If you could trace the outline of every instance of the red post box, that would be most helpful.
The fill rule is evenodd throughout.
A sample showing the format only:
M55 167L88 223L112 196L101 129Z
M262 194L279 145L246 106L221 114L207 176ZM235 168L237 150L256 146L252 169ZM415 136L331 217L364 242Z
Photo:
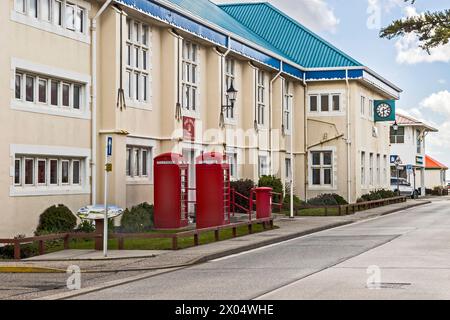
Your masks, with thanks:
M257 219L267 218L271 217L272 211L272 188L265 187L255 188L256 198L256 215Z
M186 227L188 223L188 165L182 155L173 153L166 153L159 156L154 159L154 223L156 229L176 229Z
M196 219L197 225L197 229L205 228L223 225L230 222L230 167L226 160L221 153L211 152L213 153L205 153L196 158L196 192L197 214Z

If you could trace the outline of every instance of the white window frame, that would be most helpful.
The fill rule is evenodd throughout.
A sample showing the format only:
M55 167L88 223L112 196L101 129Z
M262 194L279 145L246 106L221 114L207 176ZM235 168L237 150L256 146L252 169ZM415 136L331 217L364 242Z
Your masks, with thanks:
M38 186L47 185L48 178L47 176L48 166L47 159L43 158L37 158L36 165L36 183ZM42 183L39 182L39 162L44 162L45 165L44 178L45 181Z
M259 154L258 157L258 177L261 178L262 176L266 176L270 174L269 169L269 162L268 164L269 159L268 155Z
M285 181L290 182L292 179L292 159L288 157L286 157L285 160Z
M337 190L338 177L337 166L337 158L336 147L328 146L328 147L325 146L321 147L315 147L308 151L308 190L317 191L333 191ZM313 185L313 168L317 169L321 169L320 177L321 183L320 185ZM312 165L313 161L313 152L321 152L321 166ZM324 169L331 169L331 185L324 184ZM331 151L331 158L332 164L323 166L323 153Z
M125 168L126 172L125 171L127 182L127 184L131 185L136 184L149 185L153 184L153 158L155 153L156 145L156 141L145 138L135 137L128 137L126 142L125 157L129 149L130 153L130 164L129 168L130 172L127 174L128 168ZM136 168L134 167L135 161L135 151L139 149L139 176L135 176ZM147 172L143 172L143 161L146 161L147 167ZM147 151L147 158L143 160L143 151ZM127 163L127 158L124 162Z
M284 129L284 133L287 135L291 135L292 130L291 125L292 125L292 121L291 117L292 117L293 95L291 92L292 84L293 83L285 79L283 79L283 107L282 124Z
M16 1L14 1L14 5L11 11L11 20L20 23L52 33L86 43L90 43L90 34L88 31L90 24L89 13L91 9L91 5L89 2L82 0L51 0L49 10L49 19L45 18L43 12L43 1L49 1L47 0L37 0L37 17L31 14L29 3L29 0L26 0L25 11L22 11L18 6ZM75 27L71 28L66 20L66 8L69 6L74 8L74 21ZM77 14L82 11L82 20L80 23L82 30L77 29ZM61 3L61 17L57 11L58 3ZM61 19L61 24L59 24L59 19Z
M265 127L266 117L265 113L266 109L266 74L264 70L258 69L256 70L257 74L256 93L257 91L256 98L257 96L256 103L256 113L257 123L259 127Z
M374 186L374 154L375 153L371 152L369 154L369 184L370 186Z
M181 84L181 102L183 113L186 115L190 115L196 118L200 115L200 111L199 89L200 85L200 68L199 64L200 60L200 47L197 43L184 39L183 39L182 43ZM195 73L191 71L195 69Z
M367 98L363 95L361 95L360 98L360 113L361 117L366 117L366 102Z
M361 185L364 186L365 186L367 181L366 176L366 153L365 151L361 151L360 161L361 167L361 176L360 174L361 181Z
M239 176L238 173L238 156L236 151L228 151L230 152L226 152L227 158L228 156L228 161L230 168L230 178L233 180L237 180Z
M319 117L336 116L341 116L345 115L344 100L344 90L337 89L335 90L309 90L307 94L308 99L307 104L307 112L309 116ZM322 111L322 96L328 96L328 111ZM339 96L339 110L333 110L333 100L335 96ZM311 110L312 105L311 100L312 97L316 97L317 101L317 110L315 111Z
M379 154L377 154L376 159L376 185L379 186L381 185L381 155Z

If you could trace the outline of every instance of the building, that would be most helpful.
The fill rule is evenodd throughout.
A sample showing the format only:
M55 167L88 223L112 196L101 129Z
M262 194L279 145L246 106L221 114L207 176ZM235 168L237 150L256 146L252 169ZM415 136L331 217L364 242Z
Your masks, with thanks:
M7 0L5 9L0 12L1 41L4 45L0 55L0 88L1 118L3 122L0 146L3 150L1 161L9 164L0 173L0 200L3 205L0 238L33 233L40 213L50 205L63 203L74 211L88 203L103 203L106 136L113 137L113 170L110 176L108 203L126 207L153 200L153 156L166 152L180 152L191 162L191 177L194 177L194 158L205 151L224 151L230 159L233 179L248 178L256 180L263 174L279 175L285 183L293 181L295 193L302 198L309 198L320 193L337 192L353 202L362 193L387 185L388 124L374 122L372 101L376 99L398 99L400 89L320 38L272 6L265 4L262 8L281 18L280 26L272 29L282 31L284 23L290 24L291 37L277 33L268 38L243 18L206 0L89 0ZM300 37L309 45L296 44L290 51L274 39ZM232 83L239 93L232 109L221 107L231 105L225 96ZM262 14L259 25L267 25Z
M425 172L426 136L431 132L438 132L437 129L411 117L400 114L396 114L396 123L390 129L391 157L391 177L398 177L407 179L415 189L419 190L425 196L425 184L426 186ZM399 173L394 163L396 159L400 159Z
M434 159L427 154L425 157L425 187L428 189L433 189L436 187L447 187L447 178L446 174L449 167L445 165Z

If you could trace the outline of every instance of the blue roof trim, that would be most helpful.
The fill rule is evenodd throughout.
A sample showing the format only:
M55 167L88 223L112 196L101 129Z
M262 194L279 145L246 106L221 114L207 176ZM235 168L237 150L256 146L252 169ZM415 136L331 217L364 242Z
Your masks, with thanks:
M304 72L298 69L287 63L283 63L283 66L282 71L290 75L303 80Z
M263 53L246 45L239 41L232 39L230 39L230 49L243 55L251 58L278 70L281 68L281 61Z
M306 71L306 81L317 81L326 80L324 81L333 80L345 80L347 77L347 72L345 68L341 70L335 70L313 71ZM348 79L359 79L363 77L363 69L352 69L348 71Z
M158 20L187 31L221 46L227 47L227 36L210 28L192 20L172 10L150 1L146 0L114 0L153 17Z

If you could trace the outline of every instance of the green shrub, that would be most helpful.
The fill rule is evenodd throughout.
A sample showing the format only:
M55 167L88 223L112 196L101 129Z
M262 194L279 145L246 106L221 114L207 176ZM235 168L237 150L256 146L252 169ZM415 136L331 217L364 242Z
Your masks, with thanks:
M286 195L283 200L283 210L290 210L290 194L286 194ZM296 208L300 208L301 206L305 204L305 202L295 195L294 196L294 209Z
M283 189L283 185L280 178L278 178L274 176L263 176L261 177L260 178L258 184L259 187L268 187L272 188L272 191L276 193L283 194L284 190Z
M250 192L255 186L254 182L249 179L244 180L232 181L230 184L231 188L232 188L237 192L241 194L246 197L250 197ZM248 200L246 200L241 197L236 195L235 199L237 204L245 208L248 208ZM236 208L236 212L244 212L243 210L237 207Z
M310 205L317 206L330 206L343 205L348 204L346 200L342 197L340 195L334 194L322 194L314 198L309 199L307 203Z
M358 203L378 200L392 198L392 197L396 197L396 193L393 191L384 189L380 189L380 190L371 191L370 193L362 195L361 198L358 199Z
M80 224L78 226L76 230L77 232L86 233L91 233L95 231L95 226L92 221L88 220L82 220Z
M126 209L122 217L121 224L121 231L125 232L134 233L140 233L144 232L149 231L153 228L154 224L154 209L153 205L149 205L148 203L144 203L133 207L130 209L132 210Z
M34 235L39 235L55 233L60 233L72 231L76 226L77 220L75 216L68 207L61 204L59 205L50 207L43 212L40 216L39 223L37 228Z

